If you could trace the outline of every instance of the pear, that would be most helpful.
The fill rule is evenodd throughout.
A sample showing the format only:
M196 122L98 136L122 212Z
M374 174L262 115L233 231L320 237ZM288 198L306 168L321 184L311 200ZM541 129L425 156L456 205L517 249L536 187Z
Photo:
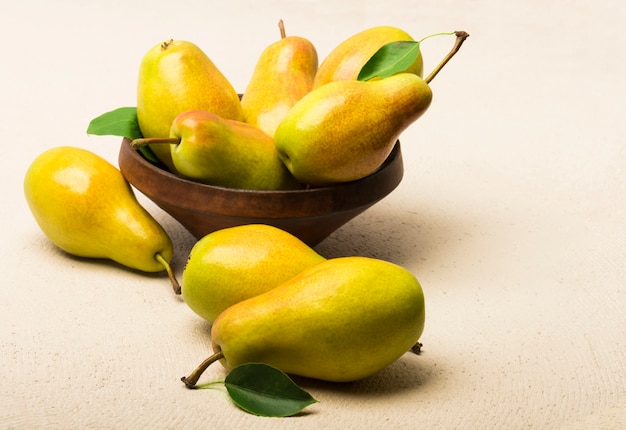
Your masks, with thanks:
M228 370L244 363L259 362L273 366L289 374L336 382L354 381L373 375L394 362L417 343L424 329L425 311L423 290L413 274L399 265L373 258L354 256L329 259L307 269L286 282L267 292L235 304L221 313L212 325L211 334L214 354L182 381L189 387L193 387L204 369L217 360Z
M222 311L231 306L248 298L264 293L290 279L302 271L325 260L324 258L296 237L281 229L263 224L248 224L215 231L201 238L192 248L181 279L182 296L185 302L192 311L209 322L213 322Z
M313 87L317 88L327 83L342 80L356 80L362 67L380 48L388 43L398 41L413 41L412 37L404 30L390 26L375 26L367 29L353 35L343 41L332 50L321 63L315 77ZM423 72L423 60L420 52L407 71L421 77Z
M317 70L318 62L317 52L313 44L307 39L297 36L286 36L282 19L279 23L281 39L275 42L264 49L259 57L252 75L241 100L244 121L258 127L272 137L276 128L282 119L294 104L312 89L314 78Z
M39 155L29 166L24 179L24 193L31 212L42 231L54 244L67 253L81 257L110 259L127 267L146 272L158 272L166 270L170 276L175 292L181 293L170 267L173 251L172 242L163 228L138 202L130 186L118 169L104 159L85 149L67 146L62 146L47 150Z
M207 184L231 188L254 190L284 190L301 188L301 184L295 180L279 157L273 139L257 127L240 121L224 119L214 113L200 110L194 110L181 113L173 120L169 138L150 138L136 139L131 143L135 147L146 145L155 146L159 142L171 147L172 162L179 176Z
M369 175L379 168L390 153L400 134L426 111L432 101L432 92L428 84L418 75L406 72L380 79L366 81L346 80L331 82L313 90L297 102L280 124L275 133L274 141L280 157L294 177L302 183L317 186L356 180Z
M238 94L225 76L206 54L194 43L182 40L172 40L155 45L145 54L140 64L137 91L137 117L140 129L144 137L157 137L168 136L172 122L177 115L185 111L197 109L207 110L228 119L242 120L242 110ZM155 154L169 169L173 170L170 149L163 145L155 145L152 149Z

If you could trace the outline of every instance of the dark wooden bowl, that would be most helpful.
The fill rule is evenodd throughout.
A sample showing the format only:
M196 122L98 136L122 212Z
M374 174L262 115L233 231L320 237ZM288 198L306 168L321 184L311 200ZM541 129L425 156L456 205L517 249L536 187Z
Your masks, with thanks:
M376 203L395 189L403 177L403 164L399 140L384 164L372 175L356 181L329 186L299 190L279 191L266 191L233 189L203 184L181 178L148 161L130 146L130 140L123 139L119 155L119 167L126 180L183 225L190 233L198 239L215 230L245 224L262 223L272 225L291 233L311 246L317 245L338 228Z

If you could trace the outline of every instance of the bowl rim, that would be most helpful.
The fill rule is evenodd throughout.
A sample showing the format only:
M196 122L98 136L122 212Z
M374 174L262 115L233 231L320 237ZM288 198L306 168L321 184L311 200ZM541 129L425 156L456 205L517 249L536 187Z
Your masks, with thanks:
M364 178L353 181L324 186L293 190L254 190L230 188L202 183L183 178L149 161L130 145L131 139L123 138L120 149L119 160L120 169L126 180L158 205L173 205L182 209L200 213L207 212L232 216L241 212L241 206L233 203L239 196L247 200L249 209L246 214L241 216L247 218L280 218L280 207L292 209L297 204L303 205L298 212L303 216L318 216L340 211L348 211L360 206L371 205L384 197L396 188L402 179L404 171L403 167L400 141L396 140L393 148L386 160L375 172ZM167 182L185 184L186 196L167 187L160 188L158 194L150 191L148 183L155 174ZM207 200L207 192L211 192L211 198ZM370 193L363 193L364 188Z

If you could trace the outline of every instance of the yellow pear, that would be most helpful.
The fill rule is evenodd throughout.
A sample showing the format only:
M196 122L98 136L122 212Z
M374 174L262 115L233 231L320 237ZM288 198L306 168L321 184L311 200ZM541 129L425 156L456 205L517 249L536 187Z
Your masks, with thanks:
M368 377L382 370L400 357L417 343L424 329L425 311L423 290L413 274L399 265L377 259L355 256L329 259L309 268L282 284L264 293L235 304L221 313L212 325L211 335L214 354L183 380L190 388L194 386L200 374L213 362L219 360L227 370L245 363L256 362L268 364L290 374L336 382L348 382Z
M137 93L137 116L140 129L144 137L169 137L170 128L175 117L184 111L198 109L212 112L226 119L243 120L239 96L229 81L207 55L194 43L182 40L172 40L155 45L145 54L140 64ZM157 157L170 169L174 171L170 150L166 145L155 145L151 148Z
M146 145L155 146L157 142L171 149L172 162L178 175L195 181L217 186L232 188L254 190L285 190L302 188L302 184L295 180L278 155L273 139L259 128L244 122L225 119L213 113L201 110L191 110L180 114L173 120L169 138L142 138L133 140L132 147L141 147Z
M221 312L232 305L265 292L281 284L306 269L326 259L293 235L276 227L262 224L249 224L215 231L203 237L193 246L181 279L182 297L191 310L209 322L213 322Z
M163 228L138 202L130 186L118 169L104 159L85 149L67 146L61 146L44 151L30 164L24 179L24 193L32 214L44 234L59 248L70 254L81 257L110 259L127 267L147 272L167 271L176 292L180 292L169 265L173 255L172 242Z
M432 101L432 92L428 84L420 77L412 73L400 73L386 78L367 81L347 80L332 82L315 89L298 101L281 123L275 133L274 142L280 156L294 177L302 183L317 186L356 180L369 175L379 168L391 152L400 134L426 111Z
M327 83L342 80L356 80L362 67L380 48L388 43L398 41L413 41L412 37L404 30L390 26L375 26L367 29L353 35L343 41L330 52L320 65L316 74L313 87L317 88ZM412 64L406 71L417 75L421 77L423 72L423 60L420 52Z
M311 90L318 64L317 52L313 44L307 39L297 36L286 36L282 19L279 23L281 39L275 42L264 49L259 57L250 80L241 99L243 118L245 122L256 126L273 137L276 128L282 119L296 102Z

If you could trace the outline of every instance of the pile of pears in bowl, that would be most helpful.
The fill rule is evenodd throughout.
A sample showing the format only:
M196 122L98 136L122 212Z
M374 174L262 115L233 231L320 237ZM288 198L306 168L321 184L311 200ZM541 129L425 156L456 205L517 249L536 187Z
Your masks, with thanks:
M316 49L309 40L298 36L287 36L280 20L281 37L261 52L244 93L239 93L204 51L194 43L182 40L170 40L157 44L147 52L140 63L135 118L138 134L124 136L119 155L120 171L131 184L177 220L198 239L215 230L250 223L270 224L294 234L309 245L316 245L339 227L389 194L398 186L404 173L399 135L428 109L433 96L427 80L422 78L423 62L419 44L406 31L390 26L373 27L355 34L338 44L319 65Z

